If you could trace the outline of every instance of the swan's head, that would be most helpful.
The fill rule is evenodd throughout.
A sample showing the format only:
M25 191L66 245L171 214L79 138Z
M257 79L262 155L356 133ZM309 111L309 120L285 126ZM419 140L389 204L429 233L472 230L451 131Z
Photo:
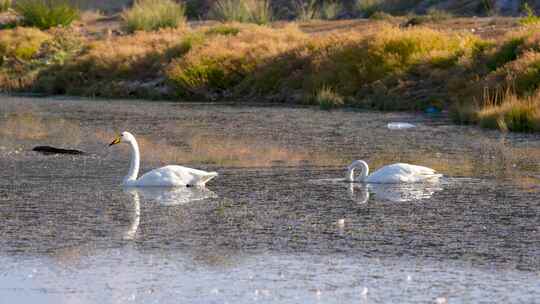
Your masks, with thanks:
M357 168L367 167L368 166L366 162L362 160L356 160L352 162L347 168L349 170Z
M126 143L133 142L134 140L134 136L130 133L126 131L124 132L123 132L112 141L109 145L110 146L121 143Z

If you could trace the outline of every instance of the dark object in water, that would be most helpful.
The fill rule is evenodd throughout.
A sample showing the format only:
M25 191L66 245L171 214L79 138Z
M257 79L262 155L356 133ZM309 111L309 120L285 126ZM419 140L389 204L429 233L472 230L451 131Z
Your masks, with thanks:
M64 154L77 155L81 155L86 154L85 152L78 150L57 148L49 146L37 146L32 149L32 151L34 151L39 152L45 154Z

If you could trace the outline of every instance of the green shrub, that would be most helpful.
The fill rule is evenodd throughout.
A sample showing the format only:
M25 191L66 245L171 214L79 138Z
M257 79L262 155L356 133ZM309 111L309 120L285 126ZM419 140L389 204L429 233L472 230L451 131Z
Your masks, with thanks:
M249 21L256 24L261 25L270 23L273 19L273 12L269 0L247 0L247 5L249 12Z
M491 70L495 70L505 64L509 62L517 59L519 52L520 47L524 44L524 37L517 37L509 40L502 45L499 49L487 63L488 68Z
M49 33L52 37L44 42L41 46L39 53L39 58L47 65L57 64L58 65L63 65L64 63L80 53L83 49L83 40L78 32L77 32L71 28L56 28L49 31Z
M321 18L327 20L333 20L337 18L339 14L342 10L342 5L338 2L324 2L321 8Z
M540 17L536 16L535 12L534 11L528 4L529 3L525 3L523 6L523 10L527 16L520 18L519 23L522 25L527 25L536 24L540 23Z
M372 20L382 21L385 20L389 20L393 19L393 16L390 14L381 11L377 11L371 14L370 13L369 19Z
M209 13L210 18L225 22L230 22L253 23L261 25L270 23L274 18L272 9L269 0L217 0L212 7Z
M244 0L217 0L212 7L208 15L213 19L225 22L230 22L234 21L239 22L249 22L251 17L250 13L249 8Z
M359 14L366 18L370 17L381 9L381 0L356 0L355 7Z
M37 53L44 42L50 38L49 35L35 28L26 28L18 27L18 28L6 30L0 30L0 65L2 62L3 58L9 59L14 58L18 60L29 60Z
M79 10L71 5L67 0L18 0L15 5L14 8L17 13L22 16L22 23L27 26L37 27L41 29L47 29L58 26L68 26L75 20L79 18Z
M488 128L521 132L527 132L540 131L540 101L538 93L530 97L522 98L508 91L502 97L500 102L496 103L488 100L484 102L485 107L478 111L478 118L480 126Z
M502 131L529 132L540 131L540 117L537 109L538 105L534 107L524 102L523 103L514 105L510 107L506 107L498 112L495 112L490 115L483 115L480 119L479 123L482 128L497 129Z
M186 20L185 13L185 6L170 0L136 0L132 8L123 11L121 16L125 24L127 31L132 32L141 30L146 31L153 31L162 28L175 28L184 24Z
M224 93L228 94L236 90L238 85L248 76L252 76L259 66L264 65L278 56L302 43L305 36L296 27L277 30L267 27L252 25L238 25L240 29L238 34L219 37L209 37L205 42L194 47L185 55L172 61L167 70L167 75L171 83L177 87L180 94L184 94L212 98ZM253 88L254 84L248 87Z
M526 52L515 61L504 67L504 72L511 81L516 94L521 96L525 95L529 95L535 92L540 85L540 53L536 52Z
M295 4L295 11L296 19L300 21L307 21L315 19L321 19L321 14L320 9L317 3L317 0L298 0Z
M11 0L0 0L0 12L4 12L8 10L11 6L12 2Z
M321 109L329 110L330 109L340 107L344 105L343 97L336 93L332 88L327 86L324 86L318 90L315 95L314 99L315 103L319 105Z

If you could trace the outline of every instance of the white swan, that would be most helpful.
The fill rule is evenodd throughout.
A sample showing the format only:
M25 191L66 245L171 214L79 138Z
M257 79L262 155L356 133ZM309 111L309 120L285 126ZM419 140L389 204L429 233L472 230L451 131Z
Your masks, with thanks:
M129 172L124 178L122 185L125 186L134 186L138 187L143 186L160 186L164 187L185 186L203 186L211 179L218 175L216 172L209 172L176 165L170 165L152 170L144 174L139 178L137 180L140 162L140 157L138 145L134 136L128 132L122 132L121 135L114 139L109 145L110 146L121 143L126 143L130 145L131 149L131 160Z
M351 182L380 183L409 183L432 182L437 182L442 175L437 173L434 169L426 167L402 163L398 163L385 166L381 168L369 175L369 168L366 162L361 160L352 161L352 164L347 167L346 181ZM360 169L361 171L359 177L355 179L354 174L355 169Z

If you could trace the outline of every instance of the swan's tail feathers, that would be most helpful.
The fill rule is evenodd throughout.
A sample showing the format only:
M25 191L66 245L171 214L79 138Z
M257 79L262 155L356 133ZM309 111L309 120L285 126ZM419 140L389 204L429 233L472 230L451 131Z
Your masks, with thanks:
M435 182L439 181L439 179L443 177L443 174L439 174L435 173L436 174L429 174L425 175L425 180L429 182Z
M197 184L200 186L203 186L209 181L218 175L218 173L216 172L208 172L208 174L204 176L200 177L200 178Z

